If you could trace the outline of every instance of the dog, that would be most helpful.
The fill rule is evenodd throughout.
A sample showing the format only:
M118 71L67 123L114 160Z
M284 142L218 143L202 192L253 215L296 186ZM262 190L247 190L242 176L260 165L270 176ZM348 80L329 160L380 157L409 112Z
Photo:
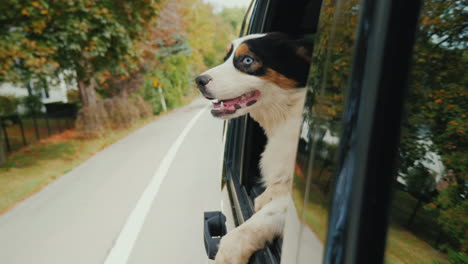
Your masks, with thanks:
M268 140L261 158L260 164L262 184L267 189L255 199L255 214L249 219L222 238L215 259L215 264L246 264L253 253L258 250L264 248L265 244L282 235L292 181L300 127L306 92L305 88L312 54L313 41L305 39L298 39L282 33L250 34L230 42L223 63L203 73L195 79L198 88L204 97L212 101L211 115L226 120L248 114L259 123L264 130Z

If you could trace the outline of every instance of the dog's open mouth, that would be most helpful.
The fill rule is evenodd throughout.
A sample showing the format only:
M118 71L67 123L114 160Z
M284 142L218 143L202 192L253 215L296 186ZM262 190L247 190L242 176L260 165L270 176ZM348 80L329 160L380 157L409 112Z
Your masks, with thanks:
M216 99L212 101L213 105L211 112L215 117L234 114L238 110L242 108L248 107L256 103L260 95L260 91L257 90L250 92L235 98L223 100Z

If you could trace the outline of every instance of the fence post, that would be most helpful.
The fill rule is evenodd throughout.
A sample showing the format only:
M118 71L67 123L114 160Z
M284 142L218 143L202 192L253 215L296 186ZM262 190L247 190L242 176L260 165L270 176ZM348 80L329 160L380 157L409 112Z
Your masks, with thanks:
M62 125L60 123L60 118L59 116L56 120L56 123L58 127L58 133L62 132Z
M48 114L47 113L43 116L45 116L46 123L48 134L48 136L51 136L51 128L49 122Z
M18 118L18 122L20 127L23 144L23 146L26 146L27 144L26 138L25 136L24 127L22 123L22 121L19 115Z
M36 116L35 112L32 116L33 120L34 128L35 128L35 132L37 140L40 140L39 128L38 127Z
M3 118L1 121L0 119L2 130L4 137L7 149L7 152L11 152L11 146L9 140L7 131L3 121Z
M1 137L4 132L3 133L3 129L1 129L0 132L0 164L3 164L6 160L6 153L4 147L3 140L1 140ZM3 121L1 118L0 121L2 124L2 128L3 126Z

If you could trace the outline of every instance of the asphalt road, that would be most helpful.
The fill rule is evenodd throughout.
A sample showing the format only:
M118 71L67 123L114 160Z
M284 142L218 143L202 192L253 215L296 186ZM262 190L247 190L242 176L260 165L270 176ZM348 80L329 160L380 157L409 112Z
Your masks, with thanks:
M207 263L203 242L203 211L220 210L220 176L222 153L222 121L213 118L206 107L208 102L199 98L188 106L176 110L140 129L97 154L92 158L0 217L0 264L98 264L137 263L192 264Z

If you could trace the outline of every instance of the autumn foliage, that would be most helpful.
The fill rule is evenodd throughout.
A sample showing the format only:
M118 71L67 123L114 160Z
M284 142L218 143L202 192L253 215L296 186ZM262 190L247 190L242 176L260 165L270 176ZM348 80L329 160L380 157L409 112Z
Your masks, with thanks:
M181 97L189 93L192 75L218 60L219 51L224 49L228 39L233 35L234 29L218 15L213 13L211 6L203 3L199 0L149 0L119 1L105 0L101 1L81 0L50 1L32 0L21 1L15 0L2 1L2 9L0 19L0 82L12 82L27 83L36 79L68 77L74 79L79 89L81 109L78 114L77 127L85 137L102 135L111 127L126 127L142 116L148 116L149 112L157 113L160 106L160 95L151 84L155 78L160 82L169 105L176 106L180 104Z

